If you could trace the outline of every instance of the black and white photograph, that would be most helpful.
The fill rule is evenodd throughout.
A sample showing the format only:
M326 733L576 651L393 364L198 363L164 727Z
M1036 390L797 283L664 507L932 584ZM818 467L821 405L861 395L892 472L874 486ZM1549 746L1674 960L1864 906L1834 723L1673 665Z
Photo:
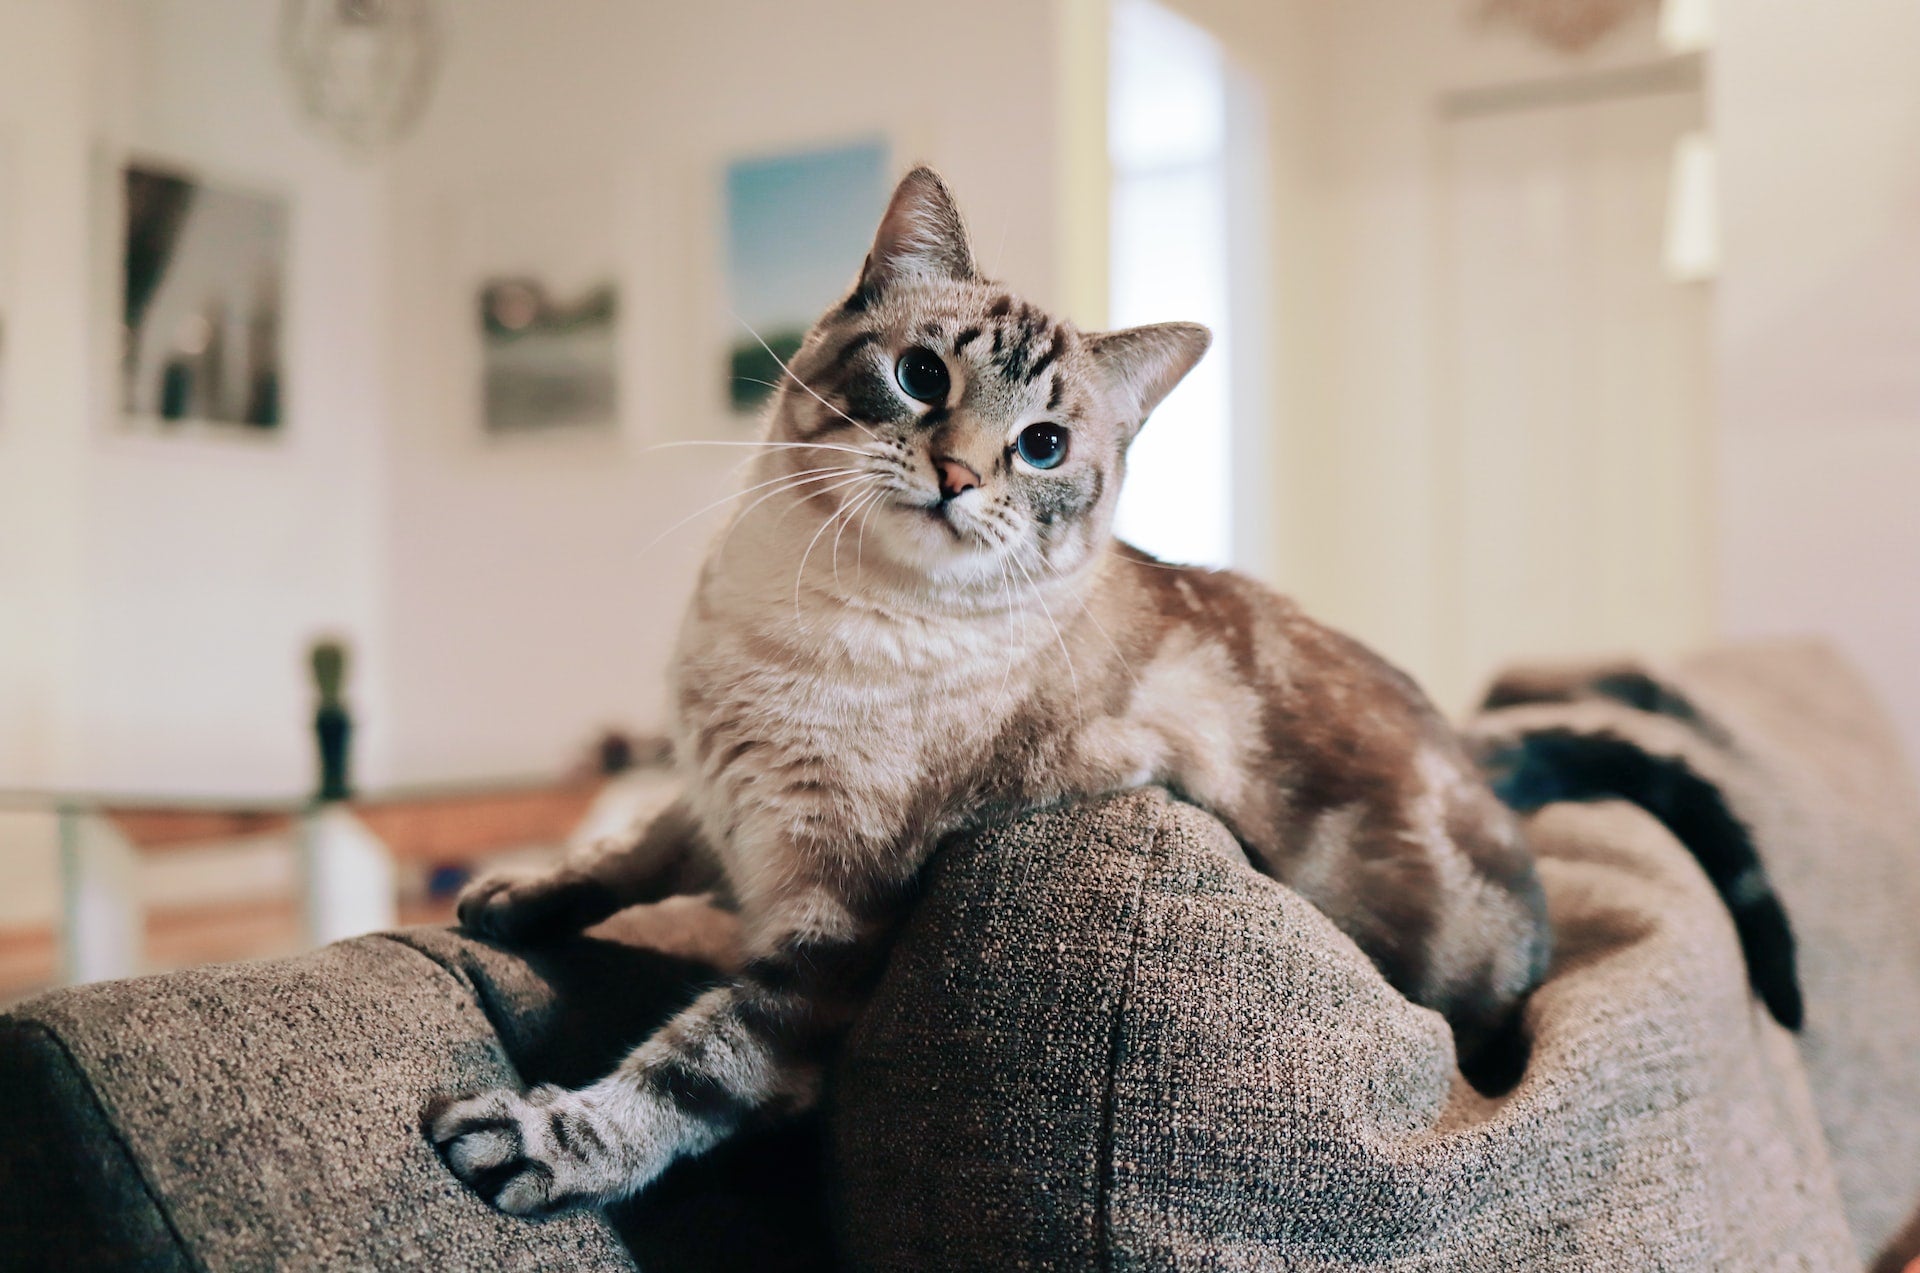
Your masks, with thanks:
M291 216L286 198L211 182L172 168L130 161L120 173L124 217L121 241L121 401L124 414L134 422L157 422L162 429L195 422L271 434L284 424L284 318Z

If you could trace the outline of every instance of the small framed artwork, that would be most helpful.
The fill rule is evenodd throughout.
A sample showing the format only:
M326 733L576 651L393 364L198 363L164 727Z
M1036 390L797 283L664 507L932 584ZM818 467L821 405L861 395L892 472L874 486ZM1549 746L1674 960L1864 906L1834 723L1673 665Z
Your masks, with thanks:
M283 196L212 181L170 166L135 158L113 165L117 199L115 304L120 338L115 379L121 416L135 427L160 432L213 430L271 436L284 427L284 313L290 242L290 204Z
M479 418L485 435L495 438L615 431L620 419L621 288L611 191L604 182L551 180L512 190L475 192L466 213L465 278L469 320L478 343Z
M784 363L797 351L806 332L832 302L852 287L888 198L889 154L883 137L732 161L725 172L724 208L726 292L733 334L728 352L726 390L729 407L740 415L759 411L780 384Z

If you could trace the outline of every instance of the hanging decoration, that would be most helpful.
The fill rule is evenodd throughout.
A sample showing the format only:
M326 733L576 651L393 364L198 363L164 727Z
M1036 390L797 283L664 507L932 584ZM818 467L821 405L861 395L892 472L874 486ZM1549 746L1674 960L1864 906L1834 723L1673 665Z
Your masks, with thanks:
M1658 0L1479 0L1480 13L1484 18L1518 27L1534 38L1563 54L1571 55L1583 52L1623 24L1638 12L1655 8Z
M366 156L401 140L418 120L430 94L440 61L440 34L431 0L282 0L281 54L299 106L306 116L351 153Z

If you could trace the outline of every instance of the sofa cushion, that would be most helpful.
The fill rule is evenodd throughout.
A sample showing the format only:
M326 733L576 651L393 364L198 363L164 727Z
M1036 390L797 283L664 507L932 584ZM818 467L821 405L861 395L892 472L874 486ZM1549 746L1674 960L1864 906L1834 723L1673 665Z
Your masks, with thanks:
M1475 729L1604 733L1679 759L1710 783L1756 843L1797 930L1807 1025L1796 1038L1755 1001L1728 909L1686 847L1644 810L1621 802L1554 803L1529 820L1557 934L1554 969L1525 1012L1533 1052L1518 1088L1488 1099L1459 1079L1444 1023L1395 995L1356 948L1299 898L1251 869L1218 823L1155 792L1047 813L945 851L833 1083L838 1235L853 1263L870 1268L1300 1267L1321 1269L1788 1268L1900 1267L1920 1230L1920 946L1910 917L1920 909L1920 808L1897 744L1859 679L1824 647L1780 643L1723 651L1670 668L1564 670Z
M1396 995L1354 945L1298 896L1253 871L1217 822L1154 791L1049 814L949 851L854 1036L834 1087L840 1240L857 1266L884 1269L1262 1268L1441 1269L1846 1267L1856 1260L1793 1041L1751 1000L1729 921L1698 867L1651 817L1627 806L1553 807L1532 822L1561 944L1554 974L1527 1009L1533 1053L1521 1085L1503 1099L1484 1098L1459 1078L1444 1021Z
M606 1220L594 1212L561 1217L537 1227L493 1212L448 1173L418 1131L420 1109L431 1094L515 1081L493 1026L469 983L408 944L378 936L337 944L295 959L226 965L58 991L22 1005L0 1023L8 1082L0 1082L0 1124L8 1133L0 1164L0 1251L44 1256L22 1268L524 1268L631 1269L634 1263Z

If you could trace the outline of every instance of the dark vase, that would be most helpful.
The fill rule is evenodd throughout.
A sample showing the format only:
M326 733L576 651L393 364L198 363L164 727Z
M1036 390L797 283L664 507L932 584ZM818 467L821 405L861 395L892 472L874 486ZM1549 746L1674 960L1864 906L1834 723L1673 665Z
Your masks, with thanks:
M352 722L347 712L339 707L326 706L317 710L315 718L315 731L318 744L320 764L320 783L317 797L321 800L344 800L350 796L348 773L349 750Z

